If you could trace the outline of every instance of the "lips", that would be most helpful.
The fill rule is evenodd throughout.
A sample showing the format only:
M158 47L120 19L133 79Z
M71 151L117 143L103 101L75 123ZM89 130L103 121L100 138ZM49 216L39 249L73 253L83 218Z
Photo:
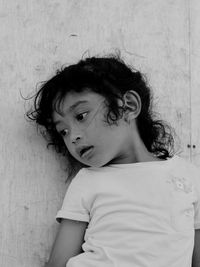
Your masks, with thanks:
M79 150L79 154L81 158L87 157L92 151L94 147L92 146L87 146L85 147L84 147Z

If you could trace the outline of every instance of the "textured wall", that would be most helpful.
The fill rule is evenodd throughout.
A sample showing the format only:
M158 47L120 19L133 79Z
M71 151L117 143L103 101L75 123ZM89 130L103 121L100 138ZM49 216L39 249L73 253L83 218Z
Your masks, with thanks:
M121 50L123 58L129 63L146 73L150 83L155 90L157 108L162 114L176 129L181 141L180 154L200 165L200 124L199 120L200 114L199 70L200 64L200 2L196 0L89 0L43 0L16 0L0 1L0 74L0 138L1 142L0 167L0 266L7 267L42 267L47 258L56 232L57 224L54 218L57 211L60 206L65 190L64 182L66 178L63 164L55 153L45 148L45 141L38 135L34 126L27 122L24 117L25 111L28 107L20 95L26 96L34 91L37 83L45 80L53 74L58 67L65 63L72 63L84 55L93 55L113 52L117 47Z

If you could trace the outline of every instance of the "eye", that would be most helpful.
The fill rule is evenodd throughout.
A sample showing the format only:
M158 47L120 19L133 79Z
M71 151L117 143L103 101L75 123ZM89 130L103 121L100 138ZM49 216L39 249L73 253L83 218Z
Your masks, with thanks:
M60 135L63 137L67 136L69 132L69 130L67 129L63 129L65 130L60 131Z
M79 121L83 121L86 117L88 114L88 112L85 112L81 113L77 115L76 114L76 119Z

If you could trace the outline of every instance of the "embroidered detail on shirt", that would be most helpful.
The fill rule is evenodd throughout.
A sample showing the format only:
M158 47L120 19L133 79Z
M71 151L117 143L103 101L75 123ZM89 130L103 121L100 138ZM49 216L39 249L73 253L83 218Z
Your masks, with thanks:
M182 191L186 193L189 193L193 191L193 187L192 184L187 181L187 179L173 176L174 177L169 178L171 179L166 181L173 184L176 191Z
M184 212L187 217L192 217L193 215L193 209L191 208L187 208L189 209L185 210L185 212Z

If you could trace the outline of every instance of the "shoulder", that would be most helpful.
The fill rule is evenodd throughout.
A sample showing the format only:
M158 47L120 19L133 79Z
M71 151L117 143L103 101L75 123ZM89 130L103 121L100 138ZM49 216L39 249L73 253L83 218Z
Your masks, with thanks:
M86 182L92 180L94 180L94 178L98 177L100 172L100 168L95 168L87 167L89 168L83 167L85 168L81 168L71 181L71 183L81 183Z
M92 167L84 168L80 169L80 170L72 180L77 181L85 180L92 181L90 180L94 181L100 177L103 177L108 176L112 173L116 171L115 169L110 167L111 166L107 166L105 167Z
M200 168L193 163L186 159L176 155L171 159L172 167L175 169L180 172L184 172L185 174L196 175L200 175Z
M104 167L98 167L100 168L94 167L82 168L72 180L69 186L69 190L71 188L77 188L77 187L84 192L89 192L93 194L97 193L107 186L117 176L118 170L117 168L111 168L110 166L106 166Z
M188 160L185 159L178 156L174 156L174 158L172 158L170 168L171 169L170 171L174 179L178 179L179 182L180 180L188 183L192 185L193 189L198 192L198 195L200 195L200 168L193 163Z
M81 192L82 195L85 192L91 191L89 190L92 189L94 190L96 182L98 180L100 173L100 169L99 171L92 168L81 168L77 173L71 180L67 181L67 192L70 191L77 190Z

